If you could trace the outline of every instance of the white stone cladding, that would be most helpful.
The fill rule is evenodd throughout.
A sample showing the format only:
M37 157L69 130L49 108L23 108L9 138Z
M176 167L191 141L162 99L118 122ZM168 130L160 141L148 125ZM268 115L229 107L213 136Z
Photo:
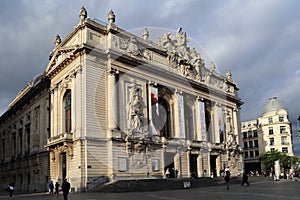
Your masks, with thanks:
M49 179L60 182L66 177L72 185L72 190L81 191L95 188L99 181L107 179L108 181L135 178L166 178L165 170L179 171L171 176L182 178L196 176L200 177L213 175L220 176L225 167L229 166L233 176L243 172L243 161L239 138L240 126L239 110L242 103L237 94L238 88L231 78L231 73L227 72L225 77L216 72L214 63L210 63L210 69L205 67L204 61L196 50L187 46L187 37L180 27L175 36L166 34L156 43L149 41L146 34L141 38L121 29L114 24L114 14L110 12L108 25L99 23L86 17L86 10L82 8L79 23L63 41L57 36L55 42L55 47L50 56L50 60L45 72L44 76L50 80L49 92L51 97L46 103L49 107L49 115L44 116L44 120L49 119L50 134L42 136L44 142L40 142L40 149L45 147L49 155ZM152 100L150 86L157 89L157 103Z

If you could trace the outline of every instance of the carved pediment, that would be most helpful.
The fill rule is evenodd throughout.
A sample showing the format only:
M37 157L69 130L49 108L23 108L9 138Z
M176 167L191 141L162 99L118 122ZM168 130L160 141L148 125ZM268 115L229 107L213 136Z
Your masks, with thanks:
M76 56L75 55L74 52L79 49L79 46L77 45L71 45L73 46L62 47L58 47L50 56L50 61L46 69L46 74L49 74L52 70L53 72L54 68L63 63L72 59Z

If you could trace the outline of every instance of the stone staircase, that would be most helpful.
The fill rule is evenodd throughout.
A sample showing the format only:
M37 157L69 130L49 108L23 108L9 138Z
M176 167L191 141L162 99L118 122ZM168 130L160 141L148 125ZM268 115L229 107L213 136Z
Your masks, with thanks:
M171 178L169 179L150 179L128 180L119 180L99 185L91 190L89 191L106 192L141 192L150 191L167 190L171 190L184 189L184 182L189 182L191 188L207 187L212 186L221 185L225 185L224 177L218 177L213 179L209 178L187 179L180 178L176 179ZM272 179L268 177L264 177L249 177L250 186L252 182L272 181ZM241 184L242 180L242 177L231 177L231 184Z

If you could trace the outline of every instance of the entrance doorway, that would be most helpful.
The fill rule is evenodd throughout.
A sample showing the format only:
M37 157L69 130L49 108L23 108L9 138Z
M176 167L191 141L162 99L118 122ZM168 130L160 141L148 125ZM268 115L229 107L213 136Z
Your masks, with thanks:
M190 167L190 171L191 177L196 178L198 177L197 170L198 172L197 165L197 159L198 155L196 154L190 154L189 157L190 162L190 166L188 167Z
M169 177L172 178L176 177L175 176L174 167L174 161L175 153L167 152L165 154L165 161L164 172L168 171L166 170L168 169L170 173Z
M218 156L216 155L210 155L210 166L211 174L210 175L214 174L213 175L215 178L217 176L216 165L216 160Z
M61 155L61 159L62 173L62 179L64 180L66 178L67 172L67 166L66 168L67 164L66 153L62 153Z

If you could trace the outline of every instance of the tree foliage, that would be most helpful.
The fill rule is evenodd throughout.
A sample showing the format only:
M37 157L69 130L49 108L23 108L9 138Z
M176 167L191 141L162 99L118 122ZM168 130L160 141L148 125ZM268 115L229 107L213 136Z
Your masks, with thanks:
M273 151L269 151L263 154L260 158L261 163L265 166L266 171L269 173L271 168L274 168L274 164L276 160L279 160L280 164L280 166L286 170L290 169L292 167L296 167L294 166L298 165L299 158L292 156L287 155L286 153L280 152L277 150Z

